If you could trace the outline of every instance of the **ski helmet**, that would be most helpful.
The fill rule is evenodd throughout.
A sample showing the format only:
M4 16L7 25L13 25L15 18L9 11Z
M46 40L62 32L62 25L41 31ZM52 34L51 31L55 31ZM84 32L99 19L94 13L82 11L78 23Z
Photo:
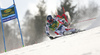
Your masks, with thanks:
M47 16L47 21L50 22L54 21L53 20L52 16L50 15Z

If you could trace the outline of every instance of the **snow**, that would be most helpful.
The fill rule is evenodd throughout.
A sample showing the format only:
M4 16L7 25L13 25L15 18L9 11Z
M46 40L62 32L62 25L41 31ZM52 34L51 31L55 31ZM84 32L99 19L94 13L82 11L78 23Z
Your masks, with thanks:
M50 40L40 43L28 46L18 49L6 52L7 53L1 53L0 55L100 55L100 26L92 29L88 29L90 30L85 31L70 35L61 37L53 40Z

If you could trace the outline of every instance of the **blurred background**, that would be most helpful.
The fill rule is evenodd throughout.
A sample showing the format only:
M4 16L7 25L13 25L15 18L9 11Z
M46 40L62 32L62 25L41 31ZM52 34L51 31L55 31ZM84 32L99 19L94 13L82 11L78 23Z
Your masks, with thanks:
M100 21L99 23L100 17L99 19L100 9L100 0L15 0L16 8L17 6L18 15L21 26L22 33L24 41L25 46L26 46L39 43L50 39L45 35L45 31L46 19L47 15L50 15L55 16L57 12L58 15L62 15L63 14L63 10L62 8L63 6L65 8L65 12L68 11L71 17L71 27L74 28L81 29L81 30L94 28L95 27L100 26ZM3 23L4 27L5 38L6 42L7 51L11 51L10 50L22 47L22 45L20 33L18 25L17 19L15 19L10 21L9 21L5 23ZM6 8L12 5L13 4L13 0L0 0L0 7L2 8ZM3 39L2 28L1 24L0 25L0 53L3 52L4 52L4 46ZM95 18L95 19L88 21L82 22L78 22L83 20L92 19L90 18ZM0 23L1 23L1 18L0 19Z

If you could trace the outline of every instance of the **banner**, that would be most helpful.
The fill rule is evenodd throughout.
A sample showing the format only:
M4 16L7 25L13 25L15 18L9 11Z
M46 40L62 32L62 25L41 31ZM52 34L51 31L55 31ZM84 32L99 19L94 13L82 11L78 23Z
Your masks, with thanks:
M3 22L6 22L14 19L17 18L16 15L15 11L16 12L14 5L10 6L9 8L5 9L0 8L1 12L1 18Z

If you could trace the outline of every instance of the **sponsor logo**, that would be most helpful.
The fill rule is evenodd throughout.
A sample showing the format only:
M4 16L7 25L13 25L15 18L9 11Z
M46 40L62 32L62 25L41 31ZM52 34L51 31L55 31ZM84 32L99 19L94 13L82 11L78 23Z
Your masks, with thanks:
M4 11L4 13L8 13L12 11L12 9L8 9Z

